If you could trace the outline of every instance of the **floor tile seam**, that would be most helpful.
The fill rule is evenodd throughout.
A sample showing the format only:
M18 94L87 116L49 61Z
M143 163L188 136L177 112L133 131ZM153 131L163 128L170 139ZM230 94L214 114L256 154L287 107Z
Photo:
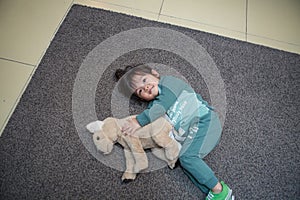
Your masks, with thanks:
M41 55L38 60L34 71L36 70L36 69L39 65L46 52L55 36L57 33L60 27L68 14L70 10L73 5L74 0L72 0L69 4L69 5L60 21L59 22L51 36L50 40L48 40L48 43L46 47L41 54Z
M276 42L286 44L297 47L300 47L300 44L297 44L289 42L276 39L260 35L249 33L247 33L247 37L250 36L258 37L264 39L270 40Z
M164 0L162 0L162 1L158 15L157 22L159 20L162 10L164 2Z
M246 0L245 4L246 2L246 4L245 8L246 6L245 10L246 14L245 12L245 24L246 22L245 27L245 37L247 42L248 38L247 40L248 32L248 0Z
M300 47L300 45L292 43L286 41L278 40L276 39L263 36L249 33L240 31L227 28L224 27L211 24L203 23L198 21L187 19L177 17L168 15L160 14L160 16L163 16L172 18L180 20L187 21L201 25L209 26L212 27L222 29L226 31L236 32L237 33L241 34L245 34L246 41L250 41L248 40L248 36L253 36L258 37L263 39L267 39L272 41L277 42L294 46L299 47ZM202 31L206 31L204 30L202 30L198 29L198 30ZM160 21L161 21L161 19L157 20ZM248 31L247 29L246 31ZM229 35L228 37L230 37Z
M70 10L73 4L74 0L72 0L69 5L64 15L57 26L49 41L47 46L43 51L40 56L36 65L26 63L19 61L14 60L5 58L0 58L0 59L18 63L33 67L33 68L30 74L22 88L17 97L12 107L9 112L9 113L4 121L4 123L0 130L0 138L10 118L18 104L23 94L30 82L32 77L37 69L39 65L47 50L56 34L60 27Z
M29 63L24 62L14 59L6 58L4 57L0 57L0 61L1 60L7 61L20 64L30 67L35 67L36 65Z
M160 19L160 16L163 16L172 18L182 20L188 21L199 24L213 27L218 28L229 31L235 32L241 34L245 34L245 32L235 30L226 28L224 27L214 25L210 24L208 24L193 20L181 18L169 15L161 14L161 12L164 0L162 2L162 3L160 11L158 13L141 9L133 8L128 6L124 6L122 5L109 3L101 1L96 1L98 2L109 5L112 5L125 8L134 10L139 11L145 12L153 14L157 14L158 16L157 21L162 22ZM76 3L77 5L81 5L80 3ZM111 10L111 11L115 12L119 12L117 11ZM126 14L130 15L131 14L126 13ZM101 8L104 9L105 11L105 8ZM137 15L133 15L132 13L133 16L135 16ZM93 7L92 5L91 7ZM138 15L137 17L139 17Z
M224 27L215 25L214 24L210 24L194 20L184 18L180 18L175 16L170 15L160 14L160 16L169 17L175 19L181 20L184 21L188 21L196 24L208 26L216 28L223 29L228 31L237 32L235 33L245 34L245 32L231 29L229 28Z

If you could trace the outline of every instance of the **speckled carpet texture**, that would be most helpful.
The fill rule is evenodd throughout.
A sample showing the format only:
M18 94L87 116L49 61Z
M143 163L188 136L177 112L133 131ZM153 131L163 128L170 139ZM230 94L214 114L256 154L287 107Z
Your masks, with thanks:
M122 162L112 155L103 155L97 151L92 143L91 136L84 126L97 118L101 120L111 116L124 116L141 112L147 104L132 99L124 104L122 99L115 95L116 81L114 77L115 70L131 64L147 63L163 74L168 73L176 75L186 80L206 100L219 111L223 126L222 138L218 145L205 159L220 180L224 180L231 188L237 200L271 199L294 200L300 198L300 123L300 55L269 48L190 29L157 22L104 10L74 5L69 12L46 52L5 129L0 139L0 184L0 199L6 200L27 199L152 199L188 200L204 199L205 195L193 185L179 166L172 170L165 166L138 175L136 180L126 184L121 182L122 171L114 164ZM118 151L121 147L116 146L113 151Z

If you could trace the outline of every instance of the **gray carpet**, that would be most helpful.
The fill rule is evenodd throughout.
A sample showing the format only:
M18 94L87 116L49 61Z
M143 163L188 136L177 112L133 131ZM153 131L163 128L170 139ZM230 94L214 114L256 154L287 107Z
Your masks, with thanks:
M223 118L224 122L222 140L215 150L205 158L220 179L225 180L232 189L237 199L300 199L300 158L299 154L300 108L300 59L299 55L222 37L194 30L151 21L112 12L74 5L58 31L27 88L0 139L1 170L0 175L1 186L0 199L173 199L204 199L204 195L190 182L179 167L171 171L166 167L139 175L135 181L127 184L122 184L120 180L122 172L101 162L95 155L92 146L85 145L91 141L81 136L91 137L84 127L79 127L74 116L74 86L78 77L80 67L90 60L93 49L110 37L125 31L145 27L158 27L182 33L197 42L208 54L214 62L224 84L221 88L226 96L226 114ZM213 94L210 88L207 78L197 71L190 61L171 51L149 47L125 52L119 56L108 66L102 69L102 74L91 74L98 82L95 87L94 109L98 119L103 119L112 115L112 92L116 84L113 74L116 69L134 63L156 63L173 69L183 77L209 102L214 104ZM141 111L146 105L132 100L129 106L129 113L134 114ZM82 113L82 124L94 119L93 113ZM116 46L106 49L107 56L97 55L101 62L105 60ZM166 35L166 40L176 36ZM99 69L105 66L97 65Z

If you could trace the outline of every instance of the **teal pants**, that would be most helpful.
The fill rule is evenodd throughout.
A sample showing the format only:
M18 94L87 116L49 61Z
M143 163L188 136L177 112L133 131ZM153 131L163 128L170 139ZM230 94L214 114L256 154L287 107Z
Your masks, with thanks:
M215 112L211 111L209 113L201 117L194 120L193 121L190 126L188 135L182 145L179 158L183 170L195 185L203 192L207 194L218 182L218 180L209 166L204 162L203 158L215 148L218 143L220 139L222 130L220 122L218 116Z

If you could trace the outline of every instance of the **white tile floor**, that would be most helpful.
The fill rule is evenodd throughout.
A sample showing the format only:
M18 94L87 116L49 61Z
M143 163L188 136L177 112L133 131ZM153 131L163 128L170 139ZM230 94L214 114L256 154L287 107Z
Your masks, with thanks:
M174 24L204 31L240 40L246 41L300 54L300 0L294 0L187 0L153 0L149 1L145 0L28 0L0 0L0 90L0 136L3 131L6 124L36 68L60 25L68 11L73 4L78 4L92 6L142 17L148 19Z

